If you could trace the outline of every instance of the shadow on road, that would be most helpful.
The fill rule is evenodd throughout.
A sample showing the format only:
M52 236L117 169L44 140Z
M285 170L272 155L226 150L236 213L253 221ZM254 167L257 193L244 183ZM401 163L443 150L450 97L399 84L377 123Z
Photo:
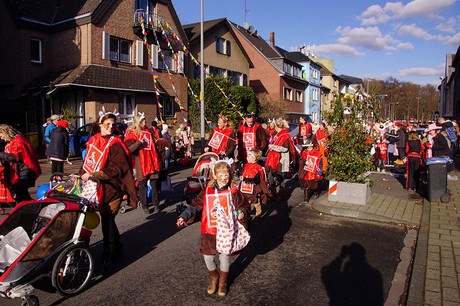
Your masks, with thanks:
M282 202L276 202L272 201L267 204L266 212L263 215L260 224L256 225L252 224L250 228L251 239L249 243L241 252L232 264L229 271L228 284L230 286L240 274L244 272L244 271L258 255L263 255L279 247L284 241L285 234L290 230L292 223L290 216L292 207L288 206L288 200L298 182L294 179L286 181L285 198Z
M366 252L363 246L357 243L352 243L342 247L340 255L333 260L329 265L322 267L321 272L321 279L327 291L330 301L329 305L383 305L384 303L382 274L367 263L366 256Z

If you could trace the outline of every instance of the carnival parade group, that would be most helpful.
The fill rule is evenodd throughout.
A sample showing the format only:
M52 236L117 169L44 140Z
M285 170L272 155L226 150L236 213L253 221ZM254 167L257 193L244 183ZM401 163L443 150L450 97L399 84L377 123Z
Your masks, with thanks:
M315 123L307 122L306 117L300 117L296 132L293 136L287 121L282 118L273 118L262 124L257 121L254 113L246 113L236 128L227 115L220 114L216 125L212 130L204 151L216 153L217 158L210 162L210 172L207 184L178 217L176 224L179 229L185 227L196 215L200 217L200 248L209 276L208 294L217 293L221 297L227 294L227 281L231 257L243 249L251 239L248 225L256 226L263 221L264 212L270 201L282 202L285 197L285 179L296 175L300 187L304 192L304 201L319 197L321 184L328 170L328 128L324 122ZM101 181L101 187L97 192L103 237L102 274L110 271L114 263L122 256L122 245L115 219L125 198L133 208L141 207L146 214L150 214L147 185L150 185L154 212L159 212L160 182L169 165L169 161L175 150L176 136L171 140L167 125L147 127L147 118L140 113L134 117L126 132L122 136L117 130L117 113L103 110L93 125L92 134L86 145L86 153L79 174L84 182L95 176ZM458 124L443 119L425 128L421 136L417 132L417 126L385 121L368 125L375 165L381 171L390 163L397 165L402 162L406 165L406 186L407 190L416 189L419 179L422 160L428 157L446 155L451 157L457 146ZM9 125L0 123L0 138L6 145L0 156L0 203L14 204L31 198L27 188L33 187L41 172L40 165L29 141L18 131ZM50 142L47 149L54 153L49 155L56 170L62 170L61 165L67 158L68 142L65 120L56 116L51 122L54 126L49 134ZM177 137L186 137L188 146L183 152L190 158L193 141L189 126L182 125Z

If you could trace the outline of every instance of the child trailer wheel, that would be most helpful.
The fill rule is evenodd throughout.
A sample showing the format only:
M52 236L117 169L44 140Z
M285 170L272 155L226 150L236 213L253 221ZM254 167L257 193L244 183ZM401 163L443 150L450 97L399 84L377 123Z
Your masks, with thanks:
M38 297L34 295L29 295L31 296L26 296L22 297L23 301L22 300L21 306L39 306L39 301Z
M440 200L442 203L446 203L450 202L451 198L450 194L449 193L445 193L447 194L443 194L440 198Z
M51 276L52 280L52 284L61 295L65 297L69 297L77 295L83 291L90 282L94 269L94 260L88 248L81 244L76 244L64 249L57 259L54 265Z

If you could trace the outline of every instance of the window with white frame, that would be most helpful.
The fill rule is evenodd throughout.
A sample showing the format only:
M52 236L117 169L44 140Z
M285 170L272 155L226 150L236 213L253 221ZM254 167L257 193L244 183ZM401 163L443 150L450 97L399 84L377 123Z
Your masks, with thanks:
M112 61L117 61L127 63L131 63L131 58L132 58L131 54L132 42L127 40L124 40L116 37L110 36L109 59Z
M168 96L160 96L160 103L162 104L163 108L163 116L167 117L171 117L174 116L174 97Z
M30 40L30 50L31 62L36 63L42 63L42 42L40 39L32 38Z
M120 115L132 115L135 109L135 101L134 96L133 94L125 93L121 93L119 97L119 108Z
M224 54L230 56L231 54L231 42L221 37L216 37L216 52L222 54Z
M175 70L174 63L174 57L172 51L170 50L161 49L161 53L159 50L158 55L158 69L167 69L171 71L173 71ZM163 53L163 57L162 56Z
M314 101L318 101L319 99L319 89L315 88L313 88L312 91L312 100Z
M299 90L296 90L296 101L299 102L303 102L303 92Z
M292 65L287 63L283 63L283 70L285 73L292 74Z
M292 89L290 88L284 87L283 93L284 97L284 99L292 101Z
M300 77L301 77L301 69L299 67L293 66L293 76Z
M228 70L227 73L227 77L236 85L241 85L241 83L242 73L241 73L234 71Z
M209 74L217 76L225 76L225 70L221 68L213 66L209 66Z

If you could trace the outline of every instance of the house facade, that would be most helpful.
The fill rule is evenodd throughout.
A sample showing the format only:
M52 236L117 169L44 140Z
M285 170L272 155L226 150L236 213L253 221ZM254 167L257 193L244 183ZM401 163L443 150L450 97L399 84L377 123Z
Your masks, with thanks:
M237 38L233 28L226 18L212 20L203 22L204 44L204 66L205 74L217 75L225 77L231 80L235 85L242 86L249 86L248 78L250 69L253 67L252 62ZM183 26L189 41L191 53L199 59L201 58L201 46L200 39L201 23L195 23ZM189 71L193 74L193 78L200 78L200 66L190 61Z
M332 110L332 106L335 100L336 96L341 94L345 94L349 92L349 88L350 82L340 77L333 73L334 69L334 64L332 60L328 59L315 58L315 62L320 66L321 80L321 103L322 115L324 118L324 114Z
M16 127L26 133L38 133L41 140L41 124L52 114L72 113L76 118L69 122L76 127L94 121L103 108L107 111L117 110L124 118L143 111L149 121L159 117L168 122L184 121L181 110L187 106L186 58L183 46L188 47L188 41L171 1L121 0L68 0L62 1L44 0L23 5L16 1L3 1L0 5L0 24L3 41L8 41L0 51L4 72L0 78L0 103L4 106L12 106L9 114L2 115L1 121L8 122L9 117L19 118Z
M297 123L300 116L305 116L305 90L308 83L302 76L302 65L288 59L283 53L288 52L275 46L275 35L272 31L270 35L270 43L267 43L262 37L258 35L256 30L252 26L245 27L232 23L231 24L240 42L254 66L250 69L249 84L256 94L268 94L283 103L285 110L284 116L293 124Z
M446 57L445 74L441 81L441 84L437 87L440 92L439 115L447 118L456 119L458 122L460 119L460 45L455 54L448 54Z
M293 61L302 65L302 79L306 80L307 84L304 95L305 95L304 112L308 117L309 121L314 122L319 122L321 119L321 80L320 65L311 60L308 56L298 51L293 52L289 52L285 53L285 56Z

